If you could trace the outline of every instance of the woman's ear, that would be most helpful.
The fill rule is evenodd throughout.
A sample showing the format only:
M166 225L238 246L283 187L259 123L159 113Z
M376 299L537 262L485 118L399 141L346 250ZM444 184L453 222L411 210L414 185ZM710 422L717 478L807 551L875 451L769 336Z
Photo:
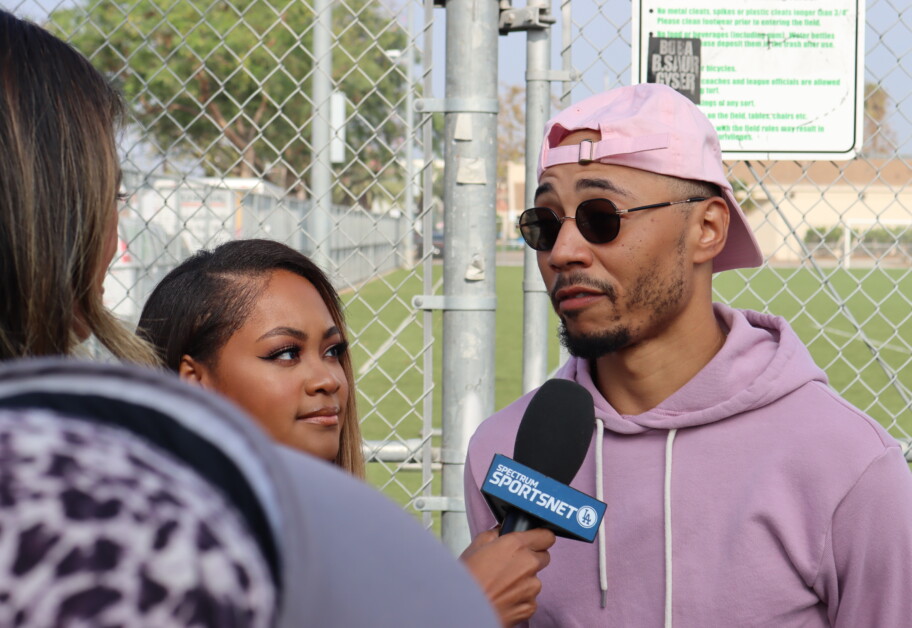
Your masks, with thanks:
M205 388L211 388L210 384L211 376L207 367L190 356L185 354L181 358L178 370L179 378L193 384L199 385Z
M699 229L699 235L694 252L694 264L700 264L710 261L716 257L723 249L727 240L727 235L730 217L727 203L720 197L712 197L705 205L698 210Z

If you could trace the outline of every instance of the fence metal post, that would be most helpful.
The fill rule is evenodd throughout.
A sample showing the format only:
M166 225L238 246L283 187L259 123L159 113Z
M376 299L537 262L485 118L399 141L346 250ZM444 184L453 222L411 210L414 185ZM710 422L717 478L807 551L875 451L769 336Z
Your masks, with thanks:
M442 514L442 541L456 554L469 543L468 521L458 505L462 500L464 458L469 438L477 426L494 409L494 361L495 317L493 308L482 304L493 301L495 293L497 107L498 3L490 0L448 0L446 4L446 87L444 200L445 204L444 251L444 299L460 303L455 309L444 304L443 321L442 420L442 492L447 504Z
M311 166L311 192L312 200L309 219L305 221L309 237L313 244L312 257L315 263L332 276L336 271L330 255L330 236L332 229L331 207L332 201L332 172L330 146L331 140L332 47L332 0L314 0L313 68L312 77L312 99L314 110L311 133L313 150L313 162Z
M434 172L433 125L430 115L425 114L420 117L422 166L421 171L421 225L423 251L419 252L423 259L421 272L422 276L423 294L429 295L434 293L435 278L433 272L433 262L430 254L433 242L427 238L434 231L433 216L436 203L433 197ZM425 440L422 455L422 496L429 497L433 491L433 455L431 439L434 429L433 421L434 409L434 345L433 312L424 309L421 319L423 334L423 345L428 349L424 352L423 367L422 436ZM422 91L424 96L432 95L434 90L434 4L433 0L424 0L422 19L423 49L421 70L422 74ZM424 511L422 518L424 525L429 529L433 523L432 512Z
M525 148L525 207L532 207L537 186L537 162L542 140L542 133L545 123L550 116L550 56L551 52L550 27L527 31L526 115L525 126L526 137ZM528 392L542 384L548 376L548 316L550 301L538 268L536 251L524 246L523 364L522 379L523 392ZM546 0L530 0L526 6L533 7L538 6L548 8Z
M572 14L572 0L561 0L561 13L562 35L561 48L562 70L568 73L572 71L572 46L574 39L578 32L574 33L574 26ZM564 107L569 106L571 102L571 93L573 86L572 81L565 80L562 84L560 103Z
M406 90L406 155L405 213L407 228L406 237L404 241L405 266L411 270L415 262L415 243L414 239L416 218L415 213L415 178L414 161L415 127L414 94L417 85L413 82L414 66L414 4L413 0L408 0L407 15L407 31L409 39L405 48L405 68L407 75Z

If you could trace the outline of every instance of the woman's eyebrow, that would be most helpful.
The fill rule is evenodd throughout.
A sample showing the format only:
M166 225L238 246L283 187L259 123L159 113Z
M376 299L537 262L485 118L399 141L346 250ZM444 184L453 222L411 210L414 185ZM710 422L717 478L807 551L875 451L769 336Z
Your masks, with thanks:
M304 332L295 328L285 326L281 326L269 330L257 339L258 341L277 336L290 336L303 342L308 339L308 335Z
M258 341L277 336L290 336L303 342L305 342L309 337L307 333L295 328L285 326L281 326L269 330L257 339ZM323 334L322 338L327 339L335 335L340 335L340 329L335 325L328 328Z

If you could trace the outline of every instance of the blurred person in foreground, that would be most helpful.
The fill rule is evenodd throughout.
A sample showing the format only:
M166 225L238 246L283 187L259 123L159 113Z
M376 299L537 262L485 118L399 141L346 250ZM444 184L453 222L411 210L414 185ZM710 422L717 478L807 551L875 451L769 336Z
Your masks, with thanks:
M577 381L593 394L596 415L593 444L572 486L609 504L595 544L559 539L555 545L531 626L740 626L890 628L909 625L912 609L912 480L900 446L879 424L836 394L797 336L783 318L712 303L712 276L719 271L760 266L762 254L726 179L716 132L696 106L666 85L645 84L611 90L568 107L546 124L534 207L522 213L518 225L527 244L537 251L539 268L560 320L560 336L572 356L555 377ZM494 453L511 454L518 425L533 392L484 421L471 439L466 467L466 504L473 535L496 523L479 489Z
M495 627L496 618L478 587L442 544L409 515L372 488L332 466L274 443L244 414L222 398L156 370L134 366L47 358L0 362L0 468L4 481L0 512L0 568L8 576L0 581L0 625L73 628L80 626L154 626L326 628Z
M129 625L270 626L276 614L277 590L260 549L232 503L195 471L132 434L97 424L91 410L78 413L78 399L71 397L52 410L42 406L18 377L23 357L72 355L91 333L117 357L126 362L157 364L153 350L126 330L102 304L102 281L116 244L119 172L114 133L124 111L120 97L82 55L41 28L0 10L0 243L0 385L21 400L12 406L0 401L0 475L3 479L3 498L0 502L0 568L6 573L0 593L0 624L30 626ZM203 529L210 543L205 547L198 543ZM124 411L123 420L129 425L135 417ZM84 381L86 392L99 382Z
M259 239L229 241L211 250L199 251L172 270L153 290L142 311L137 333L155 347L163 363L184 380L222 394L246 410L277 442L334 464L357 477L364 478L364 463L347 329L340 297L325 274L306 256L279 242ZM541 587L537 575L548 563L548 549L556 539L549 530L535 530L499 537L492 531L478 537L461 558L487 594L506 627L528 618L535 609L535 598Z
M121 174L115 141L125 111L121 97L83 55L42 29L3 11L0 15L0 237L0 361L18 357L73 354L80 343L93 334L116 358L126 361L151 365L157 361L153 352L122 325L103 305L103 277L117 247L117 210Z
M0 626L190 626L220 628L274 626L277 591L266 560L239 507L205 479L197 469L133 433L75 410L70 402L67 409L51 411L38 407L0 408L0 439L3 443L4 500L0 507L0 564L7 570L0 586ZM85 382L91 388L99 381Z
M0 624L37 626L279 626L283 628L371 626L496 626L496 617L476 584L435 538L384 496L330 466L273 443L250 420L216 396L139 366L92 364L46 356L69 356L92 333L122 362L157 364L154 352L102 308L102 279L116 246L116 206L119 172L114 141L115 127L123 108L120 98L82 55L41 28L0 10L0 274L0 568L6 575L0 586Z

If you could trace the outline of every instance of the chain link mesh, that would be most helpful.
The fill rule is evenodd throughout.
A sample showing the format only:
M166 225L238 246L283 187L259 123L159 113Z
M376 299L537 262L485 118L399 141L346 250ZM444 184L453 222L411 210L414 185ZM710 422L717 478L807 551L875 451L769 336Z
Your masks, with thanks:
M827 373L832 385L852 403L874 417L909 448L912 443L912 320L912 188L912 9L906 1L874 0L866 3L864 146L857 158L850 161L790 162L728 162L731 181L767 256L767 265L761 269L724 273L715 280L716 298L737 306L754 308L786 317ZM563 105L604 89L631 83L631 3L619 0L597 2L565 2L560 6L563 25L560 51L565 69L575 69L582 79L557 91Z
M422 91L418 70L432 71L422 52L432 25L419 23L423 4L398 1L346 0L324 4L294 0L77 0L73 2L13 2L12 12L37 17L45 27L78 49L119 86L128 101L132 119L122 138L125 202L120 211L120 249L105 284L106 303L125 320L134 324L150 291L171 268L197 250L242 236L277 239L319 260L343 295L349 324L370 481L405 505L430 492L433 474L432 448L435 431L427 415L433 386L431 348L425 329L433 318L412 308L411 297L425 293L435 265L431 239L433 198L419 189L424 171L437 169L426 144L428 119L416 119L408 110ZM314 198L312 176L320 152L328 154L331 171L328 210L321 214ZM321 68L328 57L333 95L328 109L316 97ZM331 33L328 47L322 49L317 34L316 7L326 6ZM328 146L315 146L315 125L330 125Z
M435 186L442 166L432 152L431 116L413 116L414 101L428 91L435 71L430 54L433 12L409 0L341 0L331 3L331 42L328 50L317 50L315 2L296 0L82 0L59 2L13 2L12 11L40 8L49 29L70 42L120 85L135 118L123 137L125 203L121 211L120 250L106 282L106 300L124 319L134 322L148 293L167 271L192 252L239 236L277 239L315 257L326 267L346 302L370 480L405 505L435 493L433 451L438 442L433 415L434 382L439 380L440 356L434 359L435 318L412 307L411 297L440 291L440 272L432 239L441 219ZM730 162L731 178L769 257L763 269L726 273L715 281L718 299L787 316L839 391L908 443L912 433L909 382L912 377L912 163L912 12L905 1L873 0L867 6L866 53L866 144L862 155L850 162ZM563 104L630 80L631 4L623 0L566 3L556 6L554 33L560 64L579 73L578 82L556 84L555 97ZM327 212L317 211L314 198L315 156L328 153L332 175ZM314 95L325 54L331 59L332 107L324 108ZM329 146L315 146L315 125L331 126Z

